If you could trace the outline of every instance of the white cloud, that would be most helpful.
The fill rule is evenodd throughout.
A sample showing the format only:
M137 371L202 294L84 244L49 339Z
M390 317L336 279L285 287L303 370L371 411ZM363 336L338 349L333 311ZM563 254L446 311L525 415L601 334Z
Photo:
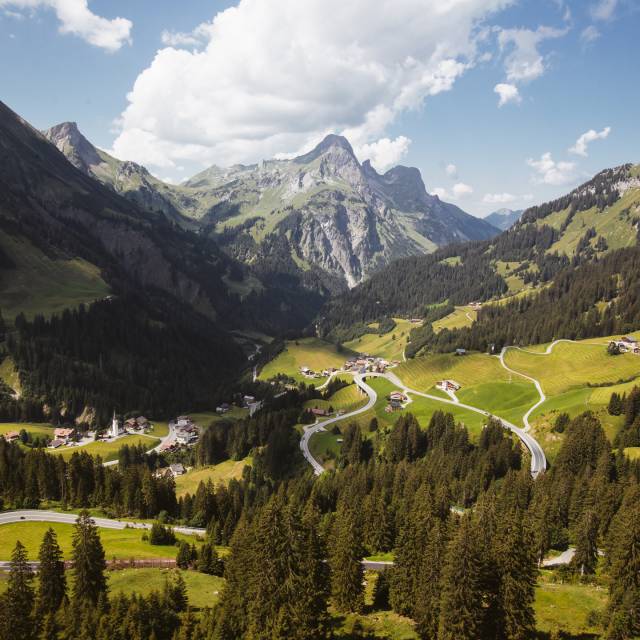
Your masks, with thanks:
M606 139L611 131L611 127L608 126L599 132L592 129L582 134L577 140L574 146L569 149L570 153L586 157L588 156L588 145L595 140Z
M582 30L580 37L584 43L590 43L598 39L602 35L595 26L591 25Z
M196 47L205 44L211 35L212 23L202 23L196 27L193 31L187 33L164 30L161 34L161 40L164 45L175 47Z
M451 89L457 79L479 59L488 44L482 22L515 0L404 0L398 3L384 2L372 12L369 0L240 0L237 5L217 14L210 23L198 27L192 34L164 34L164 41L173 45L159 50L148 68L141 72L127 97L129 103L119 120L120 132L111 149L116 156L166 168L184 160L198 163L251 161L307 147L328 132L345 133L356 149L385 138L389 127L402 112L421 108L426 98ZM396 141L396 147L381 142L378 150L402 149Z
M449 177L453 178L457 178L458 174L458 169L456 165L452 163L449 163L445 168L445 172Z
M516 86L512 84L504 83L499 83L494 88L494 92L499 95L499 101L498 106L501 107L510 102L513 102L519 104L522 99Z
M372 143L366 143L353 149L360 160L364 160L369 159L374 168L379 172L383 172L396 165L407 153L412 140L404 136L399 136L392 140L389 138L382 138Z
M594 20L605 21L611 20L614 16L618 4L618 0L600 0L591 6L591 14Z
M63 34L72 34L81 38L91 45L113 52L118 50L125 44L131 42L130 34L132 26L132 22L126 18L118 17L111 19L104 18L91 12L88 6L87 0L0 0L0 7L11 7L17 10L31 10L32 12L41 7L53 9L60 23L59 31Z
M575 163L564 161L557 162L553 160L551 153L547 152L542 155L539 160L528 159L527 164L535 170L536 174L534 178L534 182L557 186L568 184L575 179Z
M470 196L474 190L470 185L460 182L453 185L452 191L448 191L445 187L437 187L432 189L431 193L438 196L442 200L458 200Z
M567 29L558 29L541 25L536 30L522 29L500 29L498 35L498 42L502 51L509 51L505 58L505 70L507 79L511 84L529 82L541 76L546 70L546 60L537 48L544 40L562 37L567 33Z
M533 196L532 194L516 195L504 192L506 193L488 193L484 195L483 202L487 204L511 204L517 202L526 202L532 200Z

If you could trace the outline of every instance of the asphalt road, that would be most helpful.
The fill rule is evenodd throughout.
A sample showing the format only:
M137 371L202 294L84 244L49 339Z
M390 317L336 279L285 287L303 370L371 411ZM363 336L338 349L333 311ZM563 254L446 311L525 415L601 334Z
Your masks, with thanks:
M377 394L365 381L365 377L384 377L406 393L424 397L438 402L464 408L487 417L492 417L497 420L506 428L514 432L527 448L531 455L531 473L534 478L546 470L546 457L543 450L537 441L524 430L498 416L493 415L486 411L473 406L462 403L457 400L450 400L415 390L410 388L403 383L392 370L385 373L378 373L358 374L354 376L355 383L369 396L369 400L365 406L353 412L332 418L318 423L306 429L301 439L300 446L304 456L312 466L316 475L323 473L324 469L320 462L313 457L309 450L309 441L313 434L325 430L328 425L359 414L373 407L377 399Z
M320 475L324 472L324 468L311 454L309 448L309 439L316 433L322 431L326 431L326 427L334 423L354 416L364 412L372 408L377 400L377 393L365 382L362 374L354 374L354 383L367 394L369 399L366 405L354 411L319 422L306 428L300 442L300 447L305 458L312 466L316 475Z
M32 522L44 522L68 524L75 524L78 514L41 510L18 510L14 511L0 512L0 525L25 521ZM128 528L137 529L150 529L152 524L95 517L93 519L96 525L101 528L120 530ZM179 533L189 535L206 535L206 529L175 526L174 530Z

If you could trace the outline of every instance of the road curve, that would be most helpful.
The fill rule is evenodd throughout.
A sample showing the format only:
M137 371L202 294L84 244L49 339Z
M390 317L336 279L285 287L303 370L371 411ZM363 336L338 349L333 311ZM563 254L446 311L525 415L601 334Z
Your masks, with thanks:
M316 475L320 475L324 472L324 468L311 454L309 448L309 439L316 433L326 430L326 426L362 413L372 408L377 400L377 393L364 381L364 377L361 373L354 375L354 383L368 395L368 402L362 407L354 411L319 422L305 429L300 442L300 447L305 458L312 466Z
M43 522L67 524L75 524L79 514L40 510L17 510L15 511L0 512L0 525L20 522L24 521L33 522ZM125 521L96 517L91 517L99 528L122 530L127 528L142 529L150 529L152 525L148 523ZM188 535L206 535L206 529L189 527L175 526L173 528L175 532Z
M539 381L532 377L512 369L505 363L504 358L509 349L516 349L534 355L543 356L550 355L556 345L562 342L574 342L573 340L565 339L558 339L551 343L544 352L536 352L528 350L515 346L507 346L502 348L499 357L502 367L509 372L522 377L532 382L535 386L539 395L539 401L529 409L523 417L523 422L525 426L525 431L530 431L530 426L529 419L532 413L541 405L546 401L546 396Z
M309 441L313 434L324 430L327 425L337 422L364 412L371 408L377 400L377 394L365 381L365 377L384 377L406 393L423 397L428 399L457 407L461 407L479 414L496 419L506 428L515 433L529 451L531 455L531 474L534 479L547 468L546 457L543 450L537 441L524 430L509 422L482 409L456 401L446 399L412 389L403 383L392 370L385 373L375 373L359 374L354 376L354 380L359 387L369 395L369 401L365 406L351 413L335 417L312 426L305 430L300 443L303 455L312 466L315 474L319 475L324 472L324 467L311 454L309 450Z

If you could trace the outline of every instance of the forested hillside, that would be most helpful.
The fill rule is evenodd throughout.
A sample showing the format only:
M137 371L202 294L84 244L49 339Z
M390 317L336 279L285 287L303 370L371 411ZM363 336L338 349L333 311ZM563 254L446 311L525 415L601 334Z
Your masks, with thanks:
M414 353L427 344L439 349L450 349L454 343L476 348L513 341L529 343L545 341L555 337L581 337L625 331L637 320L636 294L637 242L640 196L638 167L626 165L602 173L560 200L526 210L518 224L492 241L447 247L429 256L398 261L360 286L328 304L319 323L321 334L340 339L349 334L349 327L396 315L426 318L437 304L462 305L475 301L484 302L513 295L513 301L499 305L485 305L473 329L430 335L430 322L416 335L410 351Z

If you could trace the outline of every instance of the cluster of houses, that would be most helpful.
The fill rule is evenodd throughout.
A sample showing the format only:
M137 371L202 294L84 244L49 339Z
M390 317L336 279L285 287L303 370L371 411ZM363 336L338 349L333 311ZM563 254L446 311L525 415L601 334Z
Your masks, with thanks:
M399 361L394 361L390 362L380 357L374 357L364 354L346 361L343 370L361 374L370 373L384 373L390 366L399 364Z
M262 401L258 400L252 395L244 395L243 397L241 406L249 410L249 415L251 416L258 410L262 407ZM233 407L230 403L224 402L216 407L216 413L219 415L223 415L230 411Z
M312 379L316 379L329 376L338 370L335 368L329 368L325 369L320 372L315 371L306 366L300 366L300 372L305 378Z
M132 434L137 433L144 433L148 431L153 427L146 417L140 416L136 418L130 418L124 421L124 428L125 432Z
M54 439L49 442L48 448L55 449L60 447L71 443L76 435L75 429L71 428L56 428L54 431Z
M385 408L385 412L390 413L397 410L403 409L408 400L407 396L403 391L395 390L389 394L388 399L388 403Z
M13 442L18 440L19 438L19 432L17 431L8 431L3 436L6 442Z
M176 419L169 422L169 428L173 436L165 441L160 448L161 453L178 449L183 446L189 446L195 444L198 440L200 432L200 428L190 417L186 416L178 416Z
M620 352L624 353L629 352L640 356L640 346L637 340L630 336L625 336L617 340L612 340L610 344L615 344L618 348Z

